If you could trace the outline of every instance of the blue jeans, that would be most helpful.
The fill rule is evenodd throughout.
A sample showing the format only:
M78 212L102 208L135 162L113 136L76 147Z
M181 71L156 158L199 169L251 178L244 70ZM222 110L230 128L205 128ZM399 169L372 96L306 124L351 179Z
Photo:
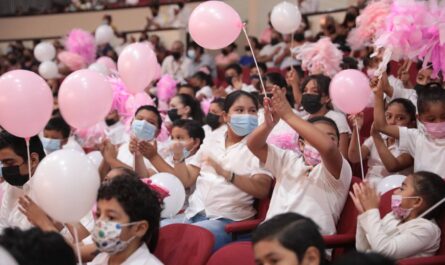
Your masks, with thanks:
M215 239L215 243L213 248L213 252L224 246L232 241L232 236L225 231L225 226L230 223L235 222L232 220L224 218L220 218L215 220L211 220L202 213L196 215L190 219L186 218L184 214L181 214L169 219L165 219L161 221L161 227L170 224L181 223L192 224L206 229L210 231L214 235Z

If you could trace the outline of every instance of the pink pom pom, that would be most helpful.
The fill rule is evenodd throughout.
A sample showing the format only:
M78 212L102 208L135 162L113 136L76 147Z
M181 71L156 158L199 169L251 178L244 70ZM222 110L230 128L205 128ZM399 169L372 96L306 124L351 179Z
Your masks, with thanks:
M94 62L96 57L96 47L95 40L94 36L90 33L81 29L72 29L68 35L65 41L65 48L67 51L75 53L83 57L86 63L90 64Z
M272 144L282 149L287 150L291 150L295 152L300 153L298 142L298 134L294 132L289 132L287 133L276 134L272 134L268 137L267 142L267 143Z
M57 56L60 62L61 62L66 66L72 71L76 71L85 68L87 65L83 57L77 54L72 52L62 51Z
M100 144L105 136L106 124L103 122L99 122L99 123L89 128L85 129L77 129L73 132L77 137L80 143L83 148L92 148L96 147L96 145Z
M357 18L356 21L357 27L352 30L349 34L347 40L348 43L353 50L358 50L371 45L374 39L376 32L385 28L385 22L386 18L390 12L391 0L385 0L379 1L371 2L362 12Z
M157 84L157 94L158 98L162 101L167 102L173 97L176 95L176 87L177 83L173 78L173 77L167 74L161 77Z
M293 51L297 54L296 59L302 61L302 69L309 71L310 74L323 74L332 77L341 70L340 65L343 57L343 53L333 44L329 38L325 37L314 43L306 43Z
M428 14L425 3L412 0L395 0L391 7L390 12L386 20L386 28L378 33L378 36L375 42L376 48L388 48L391 50L392 54L391 58L397 61L403 58L410 59L415 59L423 45L422 31Z
M202 111L207 115L209 111L211 103L214 100L212 99L206 99L202 100L200 104L201 106Z

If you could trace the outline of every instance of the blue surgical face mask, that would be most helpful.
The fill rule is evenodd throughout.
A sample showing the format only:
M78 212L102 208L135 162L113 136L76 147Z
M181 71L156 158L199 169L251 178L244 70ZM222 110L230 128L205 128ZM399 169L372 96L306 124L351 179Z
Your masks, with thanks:
M236 115L231 115L229 125L230 127L236 135L241 136L245 136L251 133L258 125L258 117L253 115L245 114L234 114Z
M61 144L61 140L59 139L55 139L43 137L41 138L42 144L47 153L48 154L61 149L62 145Z
M154 139L156 131L156 127L152 124L144 120L134 120L132 123L131 128L133 133L139 140L150 141Z
M187 55L190 59L194 60L196 57L195 50L191 49L187 51Z

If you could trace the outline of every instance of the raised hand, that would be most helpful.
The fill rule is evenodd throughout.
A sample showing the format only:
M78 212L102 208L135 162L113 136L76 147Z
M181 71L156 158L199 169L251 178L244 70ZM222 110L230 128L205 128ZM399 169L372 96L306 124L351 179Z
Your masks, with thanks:
M138 143L138 150L145 158L150 159L154 157L157 153L157 145L155 140L152 144L148 141L142 141Z
M47 215L32 199L27 196L22 196L24 197L20 197L18 201L19 205L18 209L26 216L29 222L35 226L36 226L45 231L52 231L56 230L54 223L51 220Z
M264 98L264 103L263 101L264 109L264 113L265 123L266 123L268 127L273 127L278 123L280 118L279 117L276 112L272 109L271 103L271 99L269 98Z
M272 90L273 94L272 101L272 107L274 111L280 118L285 120L288 117L293 114L292 108L291 107L288 102L284 91L279 87L275 85L274 85Z
M360 131L363 126L364 122L364 114L363 112L359 112L361 113L349 115L348 118L348 119L351 123L354 128L357 126L359 131Z

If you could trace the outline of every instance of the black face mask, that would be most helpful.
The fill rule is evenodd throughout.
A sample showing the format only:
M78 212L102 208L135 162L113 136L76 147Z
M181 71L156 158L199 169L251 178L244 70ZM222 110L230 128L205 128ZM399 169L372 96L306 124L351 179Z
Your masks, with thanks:
M416 86L415 84L414 89L418 95L425 89L426 85L424 85L416 83Z
M181 119L180 115L178 114L178 110L176 109L171 109L167 112L168 116L173 123L175 121Z
M1 168L2 172L2 176L5 181L9 184L13 186L23 186L29 179L29 174L23 175L21 175L19 170L19 166L9 166L7 167L3 167Z
M315 94L303 94L302 97L301 104L306 111L311 114L313 114L319 111L322 107L323 106L320 101L321 101L321 95Z
M213 130L217 129L220 125L219 118L220 120L220 116L209 112L206 117L206 124L210 126L212 129Z
M173 56L174 60L178 61L181 57L183 55L179 52L172 52L171 55Z
M249 77L251 81L256 80L258 80L259 82L260 76L258 75L252 75Z
M233 78L234 77L229 76L224 78L226 79L225 80L228 85L233 86L233 80L232 82Z
M270 43L272 44L270 45L275 45L279 43L281 41L277 38L272 38Z
M105 122L107 126L111 126L117 123L118 121L119 120L111 119L105 119Z
M224 56L227 56L229 53L229 51L228 51L224 49L221 51Z

